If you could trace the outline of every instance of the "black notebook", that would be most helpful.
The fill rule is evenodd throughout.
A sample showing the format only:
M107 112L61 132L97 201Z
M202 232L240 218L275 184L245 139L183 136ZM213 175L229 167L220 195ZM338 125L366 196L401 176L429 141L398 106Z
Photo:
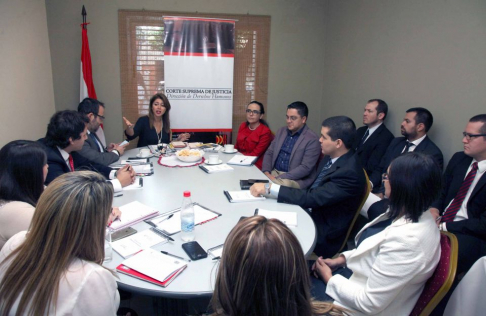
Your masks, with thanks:
M246 180L240 180L240 186L241 190L249 190L251 186L255 183L267 183L270 181L268 180L250 179Z

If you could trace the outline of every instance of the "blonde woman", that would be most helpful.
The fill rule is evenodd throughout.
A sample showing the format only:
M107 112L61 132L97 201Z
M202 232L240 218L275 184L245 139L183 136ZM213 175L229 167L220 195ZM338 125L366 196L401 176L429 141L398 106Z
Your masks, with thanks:
M240 221L233 229L226 239L214 291L212 305L216 315L234 316L239 315L292 316L343 315L342 310L329 303L315 301L311 298L310 289L310 278L307 264L300 243L292 232L280 221L273 219L268 220L262 216L255 216Z
M119 304L119 295L116 282L112 272L101 266L104 256L104 237L106 224L109 218L113 196L113 186L99 174L88 171L82 171L65 174L55 179L46 189L38 201L29 231L16 234L6 243L0 253L0 315L115 315Z

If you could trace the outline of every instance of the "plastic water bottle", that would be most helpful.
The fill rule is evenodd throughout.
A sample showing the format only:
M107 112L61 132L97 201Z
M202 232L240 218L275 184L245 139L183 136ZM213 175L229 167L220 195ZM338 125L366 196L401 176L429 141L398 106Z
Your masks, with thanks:
M194 226L195 218L193 205L191 199L191 195L190 191L184 191L183 196L183 200L181 208L181 237L182 241L187 242L194 240L195 237L194 232Z

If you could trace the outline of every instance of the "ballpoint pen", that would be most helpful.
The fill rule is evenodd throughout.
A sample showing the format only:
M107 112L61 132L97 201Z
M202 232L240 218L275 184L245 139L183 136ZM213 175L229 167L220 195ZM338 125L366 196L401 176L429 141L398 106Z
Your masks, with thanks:
M191 260L186 259L182 257L171 254L165 251L159 251L162 253L169 256L183 260L187 262L191 262Z
M219 256L215 257L211 260L219 260L222 258Z

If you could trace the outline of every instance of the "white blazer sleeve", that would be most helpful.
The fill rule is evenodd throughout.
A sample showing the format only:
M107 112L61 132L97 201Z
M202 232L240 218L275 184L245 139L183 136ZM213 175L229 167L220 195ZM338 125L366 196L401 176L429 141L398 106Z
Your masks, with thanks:
M105 315L116 315L119 306L120 300L116 282L114 276L107 270L101 267L99 267L91 272L84 282L73 309L72 316Z
M426 268L425 255L417 238L410 236L388 236L391 237L380 246L379 252L373 264L371 272L365 285L361 287L340 275L336 275L331 277L327 285L326 293L344 305L363 312L367 314L378 314L384 309L399 295L401 291L418 273Z

